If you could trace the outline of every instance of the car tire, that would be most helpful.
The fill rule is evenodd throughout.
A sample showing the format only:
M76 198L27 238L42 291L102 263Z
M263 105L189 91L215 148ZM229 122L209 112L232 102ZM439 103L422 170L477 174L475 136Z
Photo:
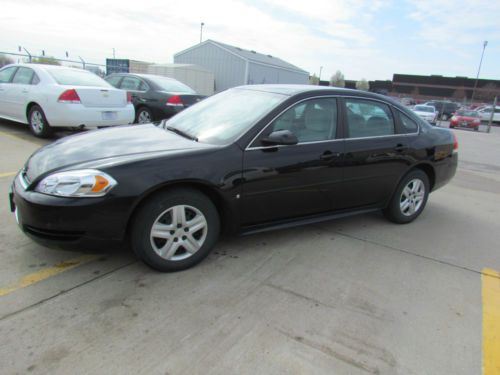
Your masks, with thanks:
M479 131L479 129L480 128L476 127L475 126L474 131Z
M152 112L149 108L145 107L140 107L137 111L136 117L136 121L134 121L138 124L144 124L153 122L153 116Z
M147 199L139 208L132 221L131 232L131 246L137 256L149 266L161 272L174 272L189 268L197 264L208 255L216 243L220 233L220 221L217 209L211 200L204 194L194 189L181 188L162 191Z
M426 173L418 169L416 169L409 172L400 182L388 206L383 211L387 219L393 222L401 224L409 223L416 219L421 213L426 205L429 193L429 179Z
M28 121L30 130L36 137L43 138L47 138L52 135L52 130L41 107L37 105L33 105L30 109L28 115Z

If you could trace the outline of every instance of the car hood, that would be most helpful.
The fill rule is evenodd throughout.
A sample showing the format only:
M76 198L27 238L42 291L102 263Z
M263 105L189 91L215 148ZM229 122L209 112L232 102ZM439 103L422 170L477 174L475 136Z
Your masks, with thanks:
M190 140L152 124L145 124L110 128L82 133L61 139L38 150L29 158L25 166L26 177L31 182L43 174L61 169L69 169L73 166L85 164L98 164L109 163L115 160L133 160L142 158L146 155L151 154L186 151L196 149L204 149L215 148L216 146L200 143Z

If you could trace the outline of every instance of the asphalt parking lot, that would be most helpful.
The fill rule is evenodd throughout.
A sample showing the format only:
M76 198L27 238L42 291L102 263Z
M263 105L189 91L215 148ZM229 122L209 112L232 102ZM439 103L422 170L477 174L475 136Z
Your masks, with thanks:
M491 335L500 335L500 323L490 322L484 314L500 293L500 282L493 272L500 270L500 128L494 126L491 133L457 130L460 160L457 175L450 184L432 194L422 215L411 225L398 225L387 222L380 214L370 214L314 225L238 238L224 239L204 262L189 271L161 275L138 262L128 251L91 254L52 250L36 245L21 233L9 209L7 195L13 175L33 151L48 141L37 140L21 125L0 121L0 257L0 361L2 374L132 373L153 374L477 374L498 362L491 355L500 349L500 345Z

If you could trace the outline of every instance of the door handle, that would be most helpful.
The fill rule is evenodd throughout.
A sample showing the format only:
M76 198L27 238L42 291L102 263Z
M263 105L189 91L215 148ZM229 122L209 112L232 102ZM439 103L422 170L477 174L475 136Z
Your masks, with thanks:
M321 160L330 160L336 158L338 158L341 154L342 153L338 152L325 151L320 157Z
M401 144L398 144L394 149L395 151L401 153L399 152L403 152L407 150L408 150L409 147Z

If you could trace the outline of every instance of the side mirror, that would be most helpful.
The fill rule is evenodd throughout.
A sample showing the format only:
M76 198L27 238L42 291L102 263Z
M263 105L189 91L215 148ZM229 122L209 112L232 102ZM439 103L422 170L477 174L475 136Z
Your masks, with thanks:
M266 137L261 140L261 143L266 146L279 145L294 145L298 143L297 137L291 131L287 130L278 130L273 132Z

